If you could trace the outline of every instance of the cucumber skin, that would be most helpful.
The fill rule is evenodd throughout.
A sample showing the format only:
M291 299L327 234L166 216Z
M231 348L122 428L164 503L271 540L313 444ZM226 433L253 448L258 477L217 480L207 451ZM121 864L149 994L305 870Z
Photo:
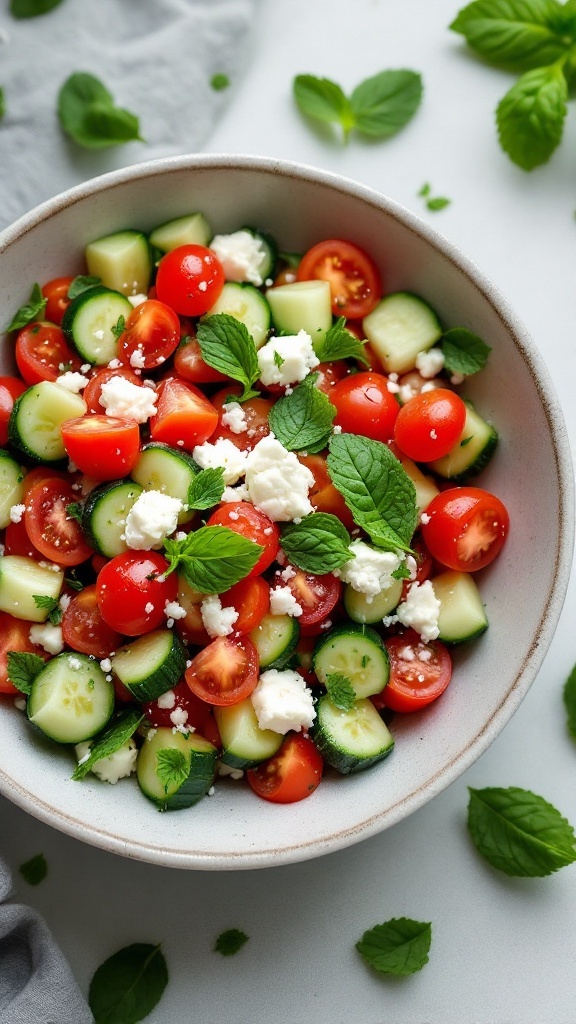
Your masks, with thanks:
M144 682L134 683L129 683L122 680L123 684L134 697L138 701L146 703L155 700L178 683L184 672L186 666L187 654L186 649L177 634L172 632L172 645L170 656L176 654L172 665L168 670L163 666L152 673Z
M17 425L18 414L20 407L28 392L26 390L16 399L12 408L8 424L8 440L10 444L16 452L24 456L38 465L46 465L58 469L65 469L69 462L67 455L50 460L41 457L24 443Z
M206 745L204 750L195 750L191 742L189 774L177 791L170 796L156 797L142 783L141 774L143 770L143 762L145 768L149 768L145 763L147 758L155 759L157 752L156 748L159 742L154 735L151 740L145 740L138 756L137 779L142 793L161 811L181 810L195 805L205 796L213 783L216 769L217 751L215 747L207 741L203 740ZM166 745L169 749L170 742L171 730L163 730L169 734ZM158 749L166 749L162 745ZM178 749L177 744L171 744ZM154 773L154 768L149 769Z
M323 759L340 774L346 775L357 773L373 766L386 758L394 748L394 742L385 750L379 752L371 757L359 758L355 755L343 753L334 743L325 731L322 725L321 718L322 705L331 698L325 693L319 700L316 707L316 719L310 731L310 735Z

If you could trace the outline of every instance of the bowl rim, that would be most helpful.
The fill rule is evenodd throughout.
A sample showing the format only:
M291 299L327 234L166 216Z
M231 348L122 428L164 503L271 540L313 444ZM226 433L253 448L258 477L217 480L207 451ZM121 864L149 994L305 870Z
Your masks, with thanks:
M214 153L177 156L146 161L99 175L64 191L36 206L0 232L0 255L16 241L63 210L87 198L134 181L194 169L238 169L261 172L325 186L361 200L386 213L436 249L468 278L496 313L523 357L542 405L552 441L559 495L558 528L553 582L546 597L543 618L518 671L498 707L470 743L428 781L384 810L373 814L357 824L326 837L304 840L282 849L228 854L161 849L141 841L131 843L94 825L89 826L35 797L0 772L0 792L32 816L76 839L112 853L162 866L202 870L229 870L261 868L302 861L342 849L378 833L404 819L454 782L490 745L520 705L541 666L556 629L568 587L573 555L574 521L574 473L568 435L559 400L544 360L516 314L484 273L448 239L401 204L354 179L304 163L255 155Z

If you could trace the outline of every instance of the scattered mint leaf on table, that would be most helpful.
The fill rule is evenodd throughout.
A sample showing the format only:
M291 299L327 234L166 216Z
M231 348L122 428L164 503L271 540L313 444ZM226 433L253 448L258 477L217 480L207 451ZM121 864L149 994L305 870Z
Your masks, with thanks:
M214 947L214 952L218 952L224 956L228 956L235 955L250 938L242 931L238 929L230 929L221 933L217 938Z
M67 297L72 300L82 293L90 288L101 284L101 278L96 276L88 275L77 275L72 281L67 292Z
M139 710L129 709L119 713L99 736L94 739L88 758L79 763L71 776L73 780L78 781L84 778L90 771L96 762L113 754L117 751L129 740L145 717Z
M17 652L8 652L8 678L18 690L27 695L30 693L32 683L36 675L44 668L45 664L44 659L40 656L33 653Z
M221 593L229 589L247 575L255 565L263 551L263 547L223 526L206 526L190 533L181 541L167 539L164 543L166 557L170 563L168 573L180 567L187 580L194 589L207 594Z
M501 147L517 165L528 171L546 162L560 143L567 111L568 87L566 79L559 64L527 71L515 84L497 105L496 118Z
M336 409L325 394L315 386L318 373L311 373L292 392L276 402L269 413L269 425L275 436L285 448L291 451L305 451L312 454L325 448L332 433L332 424L336 413Z
M62 0L10 0L10 12L13 17L19 19L24 19L38 16L47 13L62 3Z
M345 326L345 317L340 317L329 329L323 339L315 342L314 347L315 353L320 362L329 362L342 359L353 358L369 367L369 362L365 354L364 343L355 337Z
M199 511L211 508L221 500L224 490L224 471L223 467L210 468L203 469L197 473L188 490L187 503L189 509Z
M57 110L62 129L77 143L85 148L104 148L132 141L143 141L139 133L139 122L137 117L127 110L117 107L113 97L104 84L91 74L78 72L71 75L64 83L59 92Z
M576 664L567 679L563 690L563 699L567 717L567 725L568 731L572 738L576 740Z
M21 865L20 864L19 872L27 883L33 886L37 885L43 881L47 874L48 868L46 860L42 853L35 856Z
M136 1024L150 1014L159 1001L168 982L168 972L166 962L159 945L136 943L120 950L107 959L95 972L90 985L88 999L96 1024Z
M7 333L20 329L32 322L42 319L46 307L47 299L43 297L40 285L36 282L33 286L29 301L20 307L15 314L10 323L4 330Z
M478 851L494 867L511 876L524 877L542 877L576 861L576 838L572 827L559 811L540 796L516 787L502 788L491 787L480 790L469 788L468 827L472 840Z
M240 403L258 396L259 392L253 389L253 384L258 380L260 373L255 344L245 325L229 314L213 314L200 321L197 328L197 338L203 359L210 366L239 382L244 388L242 395L233 399Z
M398 132L412 117L420 104L422 96L422 80L418 73L407 70L385 70L361 82L348 98L340 85L329 79L306 74L295 76L293 83L293 92L296 103L301 112L317 120L337 124L341 127L345 142L352 129L374 138L386 138Z
M300 523L291 523L283 529L281 542L283 550L290 562L306 572L322 575L339 568L352 557L349 547L351 540L349 533L337 517L329 513L314 512L302 519Z
M329 673L326 679L326 689L331 700L335 707L346 712L351 710L356 700L356 693L349 678L340 673Z
M439 197L432 197L427 200L426 205L427 209L433 212L442 210L443 209L450 205L451 201L449 198L445 197L437 196Z
M230 80L227 74L221 73L217 73L212 76L210 83L212 88L216 91L222 91L230 86Z
M431 924L406 918L390 920L365 932L360 941L356 944L356 948L366 962L378 972L400 976L410 975L420 970L428 961L431 942Z
M465 328L455 327L446 331L441 339L440 346L444 355L444 365L447 371L453 374L459 374L463 376L469 376L484 368L487 362L491 348L477 335Z
M6 112L6 108L5 95L4 91L2 87L0 87L0 120L3 118Z

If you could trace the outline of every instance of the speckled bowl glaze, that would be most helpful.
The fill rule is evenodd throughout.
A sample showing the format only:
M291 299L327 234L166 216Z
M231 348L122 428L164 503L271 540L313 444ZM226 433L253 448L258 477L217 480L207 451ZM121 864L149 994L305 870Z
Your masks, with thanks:
M455 653L455 678L442 698L421 714L396 716L392 726L397 745L391 757L369 771L347 778L329 774L312 797L294 805L273 805L258 799L242 783L218 780L214 795L188 811L159 815L130 779L113 788L92 777L81 783L71 781L72 756L37 737L9 698L0 705L0 791L30 814L82 841L128 857L179 868L215 870L249 869L300 861L346 847L395 824L443 790L477 759L505 726L531 685L554 633L568 582L573 536L573 471L563 419L542 358L507 303L469 260L433 230L393 202L355 182L313 168L262 158L206 155L167 159L108 174L64 193L26 215L0 235L0 308L3 322L28 298L32 282L83 271L83 247L92 238L129 226L147 230L168 219L197 209L205 213L216 233L255 223L275 235L282 250L301 251L323 238L345 237L365 248L379 262L388 291L407 289L424 296L438 311L446 326L467 326L492 346L488 369L468 383L467 393L500 431L501 442L495 458L481 478L481 485L501 496L511 513L511 534L500 558L478 577L491 625L482 639ZM11 365L8 341L4 340L2 373Z

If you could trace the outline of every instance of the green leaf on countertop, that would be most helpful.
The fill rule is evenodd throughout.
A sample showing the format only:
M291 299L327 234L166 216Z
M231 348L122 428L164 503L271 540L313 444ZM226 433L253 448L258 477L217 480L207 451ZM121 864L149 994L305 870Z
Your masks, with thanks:
M197 338L203 359L210 366L241 384L244 390L241 396L234 396L234 401L241 403L253 397L259 397L259 392L253 389L253 384L259 379L260 371L255 344L245 325L230 314L223 313L209 316L199 322L197 328Z
M94 737L88 757L78 764L71 777L75 781L81 780L89 773L96 762L110 756L118 751L133 735L145 717L138 709L128 709L118 713L111 721L100 735Z
M499 103L496 112L497 127L501 146L515 164L527 171L547 162L561 141L567 109L568 87L565 77L560 66L554 65L528 71L520 78Z
M241 930L233 928L223 932L217 937L214 947L214 952L218 952L224 956L228 956L235 955L250 938Z
M306 74L296 76L293 81L293 93L298 108L308 116L324 122L334 123L340 126L345 141L352 129L373 138L386 138L396 133L411 119L420 104L422 96L422 80L418 73L407 70L385 70L360 82L348 98L339 84L329 79Z
M306 572L323 575L339 568L352 557L349 546L351 542L349 533L337 517L329 513L313 512L302 519L300 523L291 523L282 530L281 546L289 562Z
M433 212L438 211L444 209L451 204L451 200L446 197L437 196L439 197L432 197L427 199L426 204L427 209Z
M0 86L0 120L3 118L6 112L6 105L4 89Z
M302 74L295 77L293 83L294 98L300 110L305 114L320 121L337 123L343 128L345 138L353 126L354 120L349 101L342 89L338 84L327 78L320 78L307 74Z
M20 874L28 884L33 886L37 885L43 881L47 874L48 868L45 856L41 853L31 858L31 859L20 865L19 870Z
M218 91L224 90L230 86L230 81L229 76L223 73L217 73L212 76L210 83L213 90Z
M576 664L567 679L563 690L563 699L567 717L567 726L569 734L576 740Z
M449 27L454 31L463 35L470 47L486 60L505 69L520 72L551 64L564 56L574 43L574 29L569 20L569 13L555 0L476 0L461 9Z
M428 955L431 943L431 922L421 922L406 918L390 920L365 932L360 941L356 944L356 948L366 962L378 972L399 976L407 976L421 970L429 960Z
M71 75L64 83L60 90L58 98L58 116L63 130L78 144L87 148L104 148L132 141L143 141L139 133L139 122L137 117L127 110L117 107L112 95L102 82L92 75L84 72L78 72Z
M7 333L18 330L37 320L41 320L45 311L47 300L42 294L39 284L35 283L32 289L29 301L21 306L17 311L9 324L4 330Z
M485 368L491 348L477 335L465 328L456 327L446 331L439 344L444 356L444 368L452 374L457 374L463 376L469 376Z
M13 17L19 19L32 18L47 13L61 4L64 0L10 0L10 12Z
M96 1024L136 1024L150 1014L158 1003L168 983L168 972L166 962L159 945L136 943L120 950L107 959L96 971L90 983L88 1001Z
M337 411L326 395L314 385L319 374L312 372L293 391L277 401L269 412L269 426L277 439L288 451L305 451L311 454L320 451L325 448L332 433L332 424Z
M33 681L36 676L45 667L45 662L43 658L37 654L24 652L14 652L10 651L7 657L7 676L9 681L22 693L29 695Z

